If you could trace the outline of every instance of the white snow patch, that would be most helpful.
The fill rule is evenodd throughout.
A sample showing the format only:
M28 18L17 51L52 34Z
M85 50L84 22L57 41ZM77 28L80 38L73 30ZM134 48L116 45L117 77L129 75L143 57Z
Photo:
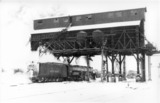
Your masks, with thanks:
M31 82L29 79L28 75L24 73L17 73L15 74L11 72L9 73L4 73L6 72L2 73L1 72L0 79L1 77L0 82L1 85L10 86L14 86L22 84L32 83Z

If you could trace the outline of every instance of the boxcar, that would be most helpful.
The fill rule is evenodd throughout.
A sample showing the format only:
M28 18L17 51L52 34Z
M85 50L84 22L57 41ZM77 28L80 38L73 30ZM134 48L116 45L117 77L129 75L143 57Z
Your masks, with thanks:
M39 66L39 72L38 79L41 81L61 81L67 79L68 73L68 69L67 65L60 63L40 63Z
M31 68L29 69L37 74L38 75L33 75L32 78L29 78L34 82L40 82L57 81L64 81L68 80L68 81L72 80L77 81L82 80L86 80L87 72L87 67L85 66L73 65L69 65L61 63L47 62L49 63L39 63L39 65L38 69L35 69ZM91 76L92 72L92 68L90 67L89 67L89 73Z

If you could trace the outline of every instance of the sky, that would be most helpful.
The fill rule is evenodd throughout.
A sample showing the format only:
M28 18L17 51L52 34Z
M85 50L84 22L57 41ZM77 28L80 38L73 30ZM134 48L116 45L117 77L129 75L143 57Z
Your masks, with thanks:
M99 12L103 12L128 9L141 8L145 7L147 8L145 25L145 35L149 41L155 45L159 50L160 48L160 42L159 38L160 38L159 32L160 22L159 17L160 19L160 1L156 0L1 0L0 3L0 68L18 68L18 67L22 68L26 68L26 64L27 65L32 61L55 61L59 62L53 57L49 55L44 56L40 58L38 56L38 52L31 52L30 44L28 43L29 41L30 35L33 31L33 20L41 18L45 18L58 16L71 15L91 13ZM100 68L101 62L100 63L101 59L100 55L93 58L94 62L90 63L96 68ZM128 67L132 69L134 63L135 65L136 63L133 57L128 57ZM82 59L78 59L80 60L76 60L81 64L79 65L85 64L85 61ZM159 58L159 55L158 57L155 58ZM129 64L132 63L132 65ZM75 65L75 60L74 63Z

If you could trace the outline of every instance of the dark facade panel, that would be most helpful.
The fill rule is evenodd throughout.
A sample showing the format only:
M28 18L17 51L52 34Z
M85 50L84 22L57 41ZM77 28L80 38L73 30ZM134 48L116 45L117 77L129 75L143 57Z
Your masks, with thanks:
M119 11L106 12L100 13L88 14L82 15L68 16L63 17L53 18L44 19L34 20L34 29L36 30L43 29L56 28L63 27L67 27L71 21L72 25L73 26L77 26L90 25L97 24L108 23L117 22L130 21L143 20L145 18L144 15L146 11L146 8L140 8L138 9L123 10Z

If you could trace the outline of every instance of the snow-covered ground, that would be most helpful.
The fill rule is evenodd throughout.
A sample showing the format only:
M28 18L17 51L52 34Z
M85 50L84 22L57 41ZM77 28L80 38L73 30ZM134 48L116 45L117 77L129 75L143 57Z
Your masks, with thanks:
M3 73L2 75L1 73L1 82L0 99L0 103L65 103L73 103L77 102L86 103L90 102L91 103L95 102L98 103L149 103L160 103L160 102L158 102L158 86L157 81L158 81L160 85L160 79L155 80L155 79L149 82L143 83L135 83L134 81L111 83L110 83L105 82L101 83L99 78L95 81L91 81L90 83L86 82L58 82L40 83L36 83L32 84L28 79L27 75L21 74L7 74ZM2 79L3 76L3 81Z
M18 73L14 74L13 72L3 72L5 73L0 73L0 84L3 85L7 86L5 85L10 86L14 85L27 84L32 82L28 79L29 76L25 73Z

